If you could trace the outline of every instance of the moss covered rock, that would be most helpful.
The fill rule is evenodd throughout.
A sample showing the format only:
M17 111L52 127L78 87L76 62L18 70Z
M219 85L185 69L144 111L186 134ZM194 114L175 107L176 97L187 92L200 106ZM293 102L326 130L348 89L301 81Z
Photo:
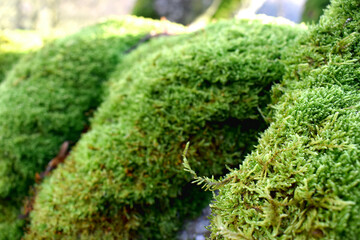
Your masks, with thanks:
M191 164L204 175L224 173L225 164L233 165L249 151L255 143L257 133L263 130L266 125L258 110L265 109L270 99L269 90L272 84L280 80L284 72L284 66L280 61L281 52L297 37L298 30L287 25L265 24L259 20L235 20L231 21L221 21L201 31L186 35L158 39L136 50L124 60L120 68L129 71L119 71L112 78L109 96L99 108L92 122L91 131L83 136L65 163L59 168L41 185L31 217L31 227L26 239L59 237L64 238L97 239L100 235L105 239L172 239L179 228L183 219L198 211L208 196L189 184L189 176L182 171L182 152L186 142L190 140L194 144L189 153L199 158Z
M50 43L40 50L26 56L14 67L0 87L0 203L5 204L0 208L3 222L0 222L0 236L8 234L11 224L18 224L11 221L16 214L11 211L9 206L19 214L21 201L28 192L28 188L34 181L35 172L42 172L45 166L57 153L61 144L65 141L76 142L88 123L88 118L101 101L102 91L102 84L108 79L109 75L127 51L149 32L153 30L162 31L164 27L182 28L177 25L173 25L165 21L161 22L141 18L127 17L117 20L111 20L89 27L74 35L60 39Z
M280 98L277 103L273 122L259 140L259 144L238 169L234 170L220 181L216 183L219 193L212 205L212 239L357 239L360 235L360 190L359 186L360 172L360 116L359 112L360 92L360 84L359 80L360 66L358 59L360 52L360 2L356 0L333 0L330 7L317 25L293 47L289 49L287 62L288 68L285 80L274 90Z
M13 65L17 62L20 57L31 50L34 50L42 46L43 40L39 35L34 32L24 31L7 31L3 30L5 31L0 31L0 83L4 80L6 74Z

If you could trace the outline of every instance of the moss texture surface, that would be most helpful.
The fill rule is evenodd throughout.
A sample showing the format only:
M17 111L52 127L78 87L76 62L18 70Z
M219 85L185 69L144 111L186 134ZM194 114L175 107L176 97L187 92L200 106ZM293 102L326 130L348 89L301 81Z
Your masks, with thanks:
M294 48L289 50L287 60L287 73L284 82L275 88L276 95L281 96L275 108L274 121L262 136L256 149L248 156L240 167L224 177L222 181L217 182L219 193L212 205L212 239L357 239L360 234L360 192L359 188L360 170L360 117L359 110L360 94L359 83L360 64L358 60L360 52L360 2L353 0L333 0L331 5L318 25L312 28L308 34L302 38Z
M76 142L88 123L88 119L101 101L102 92L102 85L129 48L138 43L141 38L152 30L162 31L165 26L170 27L170 23L131 17L127 17L117 20L111 20L89 27L74 35L57 40L47 45L40 50L26 56L14 67L0 87L0 198L1 206L0 239L10 238L12 224L17 225L17 221L12 221L17 214L9 209L15 210L19 215L20 210L19 206L34 180L35 173L44 171L45 166L57 153L61 144L65 141ZM181 28L177 24L175 28Z
M13 65L18 61L21 56L30 51L41 47L43 42L40 36L34 32L22 31L8 31L2 30L4 31L0 31L0 82L2 82L5 78L6 73L10 70Z
M201 31L187 35L157 39L138 49L125 59L120 67L129 71L119 71L112 77L109 96L100 107L92 122L92 130L83 136L63 166L56 170L53 175L42 184L31 218L31 225L27 239L51 237L56 233L58 238L72 238L95 239L100 236L111 239L172 239L179 228L183 219L198 211L208 196L187 183L190 178L182 169L182 152L186 142L190 140L194 145L189 154L199 158L191 163L204 175L224 173L225 164L232 165L241 159L255 144L258 132L263 130L266 125L257 109L264 109L270 100L269 91L272 84L281 80L285 67L280 61L281 52L297 37L298 30L286 25L264 24L259 20L247 21L220 21Z

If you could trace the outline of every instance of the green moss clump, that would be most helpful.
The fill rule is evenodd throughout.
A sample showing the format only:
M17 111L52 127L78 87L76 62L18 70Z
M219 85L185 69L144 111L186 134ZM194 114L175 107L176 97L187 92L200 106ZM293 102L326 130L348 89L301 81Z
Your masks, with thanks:
M54 41L38 51L27 55L14 67L0 87L0 203L5 203L0 209L5 221L0 223L0 232L4 235L9 234L12 224L18 225L18 222L12 222L16 213L8 209L10 205L19 215L21 202L29 190L29 186L34 183L35 173L44 171L45 166L57 153L61 144L65 141L76 142L87 124L92 111L97 107L101 100L103 84L127 50L137 43L145 35L153 30L162 30L165 26L179 28L183 27L168 23L132 17L127 17L117 20L110 20L87 28L73 35Z
M131 63L134 67L116 74L112 79L109 96L100 107L92 122L91 131L84 135L64 164L59 168L41 185L31 217L31 225L27 239L54 237L55 232L59 238L95 239L99 236L110 239L173 239L184 218L199 211L208 195L188 183L190 176L182 171L182 152L187 141L194 143L189 154L198 157L198 161L192 161L192 165L203 174L223 174L226 164L232 166L250 150L256 141L256 134L267 126L258 110L264 109L270 100L269 92L271 85L282 78L284 67L280 60L281 52L294 40L299 30L287 25L265 24L258 20L219 21L201 31L186 35L157 39L135 51L123 61L121 68L126 69ZM154 51L154 46L161 46L158 51Z
M305 4L302 16L302 21L305 22L309 23L312 22L316 23L319 21L320 17L323 13L326 7L330 4L330 0L307 0Z
M132 14L136 16L140 16L155 19L159 19L160 17L160 16L157 12L154 5L154 0L136 0L135 6L134 7L132 11Z
M360 2L356 0L334 0L317 26L313 27L287 54L287 74L283 82L274 89L281 96L275 108L274 121L262 136L256 149L244 161L238 170L234 170L217 183L219 192L212 205L212 239L357 239L360 235L360 190L359 186L360 172L360 104L360 84L359 80L360 66L358 58L360 54Z
M25 31L0 31L0 83L4 80L6 74L13 65L18 61L21 56L30 51L41 47L43 42L41 37L37 34L33 32Z

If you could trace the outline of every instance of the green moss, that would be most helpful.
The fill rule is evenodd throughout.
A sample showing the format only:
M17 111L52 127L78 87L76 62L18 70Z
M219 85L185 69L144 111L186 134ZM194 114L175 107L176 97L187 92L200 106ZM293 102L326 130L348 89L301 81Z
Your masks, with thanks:
M237 12L242 5L244 1L245 0L221 0L221 2L218 8L214 14L212 18L213 19L226 19L234 17Z
M0 83L4 80L6 74L13 65L17 62L20 57L31 50L38 48L42 45L42 40L40 36L33 32L23 31L0 31Z
M307 0L305 4L302 16L302 21L308 23L313 22L317 23L319 21L320 17L323 13L326 7L330 4L330 0Z
M110 20L85 29L74 35L54 41L38 51L27 55L14 67L0 87L0 198L6 205L0 209L6 209L9 205L16 206L19 215L21 201L28 192L29 185L33 184L35 173L44 171L45 166L57 153L61 144L66 140L76 142L87 124L92 111L97 107L101 100L102 90L102 85L129 48L136 44L143 36L154 29L161 30L166 24L167 28L171 26L182 27L168 23L132 17L128 17L118 20ZM18 225L10 220L0 224L6 231L11 228L5 226L13 224ZM6 215L2 211L0 215Z
M257 109L265 108L270 99L269 92L270 86L282 78L284 67L280 60L281 51L297 36L298 30L286 25L264 24L259 20L235 20L231 21L221 21L201 31L187 35L157 39L139 48L126 58L120 68L129 70L117 72L112 78L109 96L99 108L91 126L91 131L84 135L65 163L58 169L41 186L31 218L30 232L27 239L52 237L55 231L59 238L72 238L95 239L100 235L110 239L173 239L184 218L198 212L208 196L188 183L190 177L182 171L182 152L186 142L190 140L193 144L189 154L198 157L198 161L192 161L192 165L203 174L223 174L225 164L234 165L251 149L256 140L256 134L266 126ZM154 46L161 46L155 51Z
M219 194L212 205L212 239L357 239L360 234L360 192L359 188L360 170L359 164L360 154L360 117L359 113L360 91L359 81L360 65L358 60L360 40L359 34L360 26L359 1L352 0L348 1L334 0L318 25L312 28L287 54L287 73L283 83L274 89L278 92L283 92L275 108L274 121L262 136L256 149L245 160L238 170L234 170L218 183Z
M159 19L160 17L158 13L156 11L154 4L154 0L136 0L135 6L134 7L132 11L132 14L136 16L140 16L155 19Z
M4 202L7 200L0 202L0 214L1 212L0 219L0 239L4 240L11 239L20 239L22 235L23 221L19 220L18 218L19 212L18 205L10 203L11 202Z

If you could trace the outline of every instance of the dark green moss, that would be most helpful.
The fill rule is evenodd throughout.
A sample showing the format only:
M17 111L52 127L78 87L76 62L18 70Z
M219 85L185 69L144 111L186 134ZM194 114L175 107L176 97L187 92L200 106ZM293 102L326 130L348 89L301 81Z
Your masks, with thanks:
M238 170L235 170L226 176L219 185L219 193L212 205L212 239L357 239L360 234L360 190L359 186L360 172L360 116L359 112L360 92L359 78L360 66L358 59L360 52L360 12L360 2L356 0L333 0L331 5L318 25L312 28L287 54L287 73L283 82L275 88L280 98L275 108L274 121L262 136L256 149L245 160Z
M92 122L92 130L84 135L63 166L41 185L33 213L28 239L52 237L55 231L60 238L73 238L94 239L101 235L111 239L173 239L183 219L197 212L207 195L188 184L189 176L182 171L182 152L186 142L190 140L194 144L188 153L199 158L191 164L204 175L223 174L226 165L237 165L256 142L256 134L267 126L257 110L265 108L270 99L269 92L271 85L282 78L284 67L280 60L281 51L297 36L298 30L286 25L264 24L259 20L247 21L246 20L221 21L201 31L187 35L158 39L138 49L125 59L120 68L129 70L116 72L111 81L109 96L101 106ZM154 52L154 46L161 47Z
M136 0L135 6L134 7L132 11L132 14L136 16L140 16L155 19L159 19L160 17L155 8L154 4L154 0Z
M320 17L323 13L326 7L330 4L330 0L307 0L305 4L302 16L302 21L304 22L311 23L316 23L319 21Z
M5 204L0 210L11 207L20 213L20 205L23 198L28 192L29 185L33 184L35 173L44 171L45 166L57 153L61 144L65 141L76 142L85 128L92 111L97 107L101 100L102 92L102 85L129 48L136 44L144 35L153 30L162 30L164 26L171 27L170 23L154 21L140 18L127 17L119 20L110 20L85 29L74 35L53 42L47 45L42 49L26 56L14 67L0 87L0 200ZM7 212L11 212L11 217L5 217L5 222L0 223L0 230L4 236L13 228L8 225L19 223L12 221L14 214L11 210L4 210L0 215L7 216Z

